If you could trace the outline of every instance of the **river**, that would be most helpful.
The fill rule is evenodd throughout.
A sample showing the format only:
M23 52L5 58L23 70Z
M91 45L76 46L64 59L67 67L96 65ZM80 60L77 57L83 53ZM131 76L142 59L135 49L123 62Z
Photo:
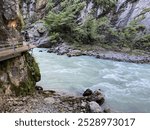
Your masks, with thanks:
M150 112L150 64L137 64L131 63L119 62L108 60L97 59L93 57L86 56L74 57L69 58L66 56L59 56L55 54L51 53L47 53L47 49L39 49L37 48L33 50L33 55L38 63L40 68L42 79L37 84L42 86L44 89L49 90L47 89L59 91L75 95L79 95L83 93L88 87L93 90L100 89L102 90L104 94L106 99L106 103L113 111L118 112ZM39 50L43 50L43 52L39 52Z

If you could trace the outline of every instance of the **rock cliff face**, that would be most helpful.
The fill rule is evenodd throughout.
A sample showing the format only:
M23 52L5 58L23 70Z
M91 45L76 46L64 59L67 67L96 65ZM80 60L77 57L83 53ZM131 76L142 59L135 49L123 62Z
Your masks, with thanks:
M150 32L150 1L148 0L118 0L118 2L116 6L116 11L115 9L117 16L116 26L121 27L127 26L128 25L133 21L135 21L145 26L147 30L147 32Z
M83 28L84 26L91 26L90 30L94 31L90 33L92 33L97 30L98 30L98 35L92 34L89 35L96 35L93 37L99 37L98 42L101 44L110 44L119 47L126 47L128 46L132 48L130 44L128 43L133 43L134 49L141 49L148 50L150 45L149 46L150 37L149 32L150 34L150 1L148 0L92 0L82 0L78 2L80 3L84 3L83 5L76 14L75 18L75 22L78 23L74 26L79 26L73 30L78 30L80 31L79 28ZM28 8L32 6L34 11L34 14L32 10L28 15L32 13L37 18L33 17L30 20L30 22L34 21L34 24L29 28L29 32L37 32L35 33L30 33L31 35L31 40L35 43L41 47L50 47L52 43L51 42L54 37L57 37L54 34L60 33L56 31L57 25L53 33L52 31L54 30L50 30L50 36L49 38L45 29L44 30L45 32L40 33L38 32L39 28L39 22L37 22L38 27L37 29L35 20L36 21L43 18L43 17L47 15L50 10L57 21L57 19L55 14L61 15L60 18L64 16L62 15L67 10L70 1L66 3L66 0L59 1L61 0L32 0L35 2L30 2L30 4L28 4ZM94 40L89 41L87 37L84 38L83 41L91 43ZM77 37L80 41L81 38L78 38L77 34L76 34L72 31L75 35L72 39L76 39ZM43 29L41 21L40 23L40 27ZM79 34L79 36L86 34L86 32L84 32L84 34ZM50 21L50 23L53 19L53 16ZM65 34L67 35L66 36L62 36L66 38L68 34ZM98 26L96 27L91 28L93 27L92 26ZM71 42L69 41L65 41L69 43ZM91 25L86 25L84 24L89 24L88 23ZM132 38L133 42L130 41ZM127 41L126 41L127 39L131 39ZM127 42L125 44L122 42ZM96 29L94 30L94 28L98 28ZM81 33L83 30L80 32L78 33ZM61 38L64 40L62 37Z
M21 95L26 95L30 93L31 94L34 90L34 89L36 82L40 80L40 76L39 69L37 64L30 54L28 53L29 52L25 53L21 56L16 58L1 62L0 65L0 93L4 93L10 95L10 94Z
M22 55L15 58L3 61L0 62L0 94L4 93L5 94L25 95L26 94L31 93L34 89L36 82L40 80L40 74L39 69L37 64L31 55L27 52L23 53L22 54ZM22 38L20 34L20 31L23 25L23 22L19 7L20 3L20 0L4 0L0 1L0 47L4 49L8 49L7 46L11 46L13 43L21 45L23 44ZM0 50L0 51L4 51L2 50Z
M115 20L115 26L120 27L124 27L130 24L130 22L134 21L135 20L139 23L145 25L149 32L150 24L150 1L148 0L113 0L106 2L103 0L98 1L96 0L82 0L80 1L85 1L86 3L84 7L81 11L80 13L80 17L77 19L83 21L91 14L98 18L98 17L105 16L103 15L109 16L110 19ZM36 12L44 13L40 10L45 10L45 9L48 5L48 0L32 0L35 2L30 2L30 6L33 6L33 3L35 3L34 9L32 9ZM61 10L60 6L63 1L56 0L52 0L55 2L55 6L54 9L57 10Z
M8 0L4 0L0 2L0 42L1 46L3 44L11 44L12 40L14 42L20 42L21 44L21 40L22 40L20 35L19 32L21 29L23 24L23 20L20 13L19 6L19 2L18 0L14 0L10 1Z

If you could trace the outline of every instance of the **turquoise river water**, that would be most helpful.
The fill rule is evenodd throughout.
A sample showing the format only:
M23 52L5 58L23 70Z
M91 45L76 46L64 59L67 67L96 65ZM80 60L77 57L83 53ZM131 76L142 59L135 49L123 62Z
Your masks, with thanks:
M74 57L69 58L66 56L59 56L55 54L51 53L47 53L46 49L33 49L33 55L38 63L40 68L42 77L41 81L36 84L43 86L43 88L47 90L47 89L59 91L75 95L79 95L83 93L88 87L93 90L100 89L102 90L105 96L106 100L106 104L113 110L117 112L150 112L150 64L139 64L119 62L109 60L105 60L97 59L93 57L86 56ZM39 50L43 50L43 52L39 52Z

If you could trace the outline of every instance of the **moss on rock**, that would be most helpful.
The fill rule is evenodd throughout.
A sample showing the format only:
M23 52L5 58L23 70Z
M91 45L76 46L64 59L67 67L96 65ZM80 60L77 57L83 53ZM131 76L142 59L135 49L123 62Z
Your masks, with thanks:
M22 56L12 59L1 62L0 67L0 89L1 89L0 93L4 92L5 93L10 94L14 94L18 96L20 96L18 95L24 96L28 94L32 94L33 93L35 88L36 82L40 80L40 71L38 65L35 60L30 54L31 53L25 52Z
M41 79L40 70L38 66L38 65L35 60L31 55L31 54L27 52L28 53L25 53L26 64L28 69L28 73L32 78L33 81L37 82Z

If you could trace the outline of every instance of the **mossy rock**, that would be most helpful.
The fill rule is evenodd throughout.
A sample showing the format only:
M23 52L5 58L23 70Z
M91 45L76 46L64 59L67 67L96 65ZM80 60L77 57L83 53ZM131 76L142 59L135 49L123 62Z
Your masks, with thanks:
M30 53L26 52L28 53L25 53L26 65L28 69L28 73L30 76L31 78L32 76L33 81L37 82L41 79L40 70L37 63L36 62L34 58L35 57L32 57Z
M5 93L7 89L7 86L10 87L12 94L15 94L17 96L24 96L30 94L32 94L34 92L36 83L37 82L39 81L41 77L40 72L38 65L35 60L29 52L26 52L21 55L23 56L8 60L1 62L0 69L0 75L7 74L8 85L6 82L0 81L0 93ZM15 77L15 79L18 83L19 80L19 84L12 81L13 77L12 78L11 72L10 72L15 64L15 62L18 62L16 67L19 69L23 69L21 68L24 67L23 71L25 71L25 75L22 77L25 77L20 79L19 76ZM22 65L24 65L20 68L20 63L21 62L24 62ZM5 83L5 88L4 86ZM20 60L21 57L21 60L21 61Z

